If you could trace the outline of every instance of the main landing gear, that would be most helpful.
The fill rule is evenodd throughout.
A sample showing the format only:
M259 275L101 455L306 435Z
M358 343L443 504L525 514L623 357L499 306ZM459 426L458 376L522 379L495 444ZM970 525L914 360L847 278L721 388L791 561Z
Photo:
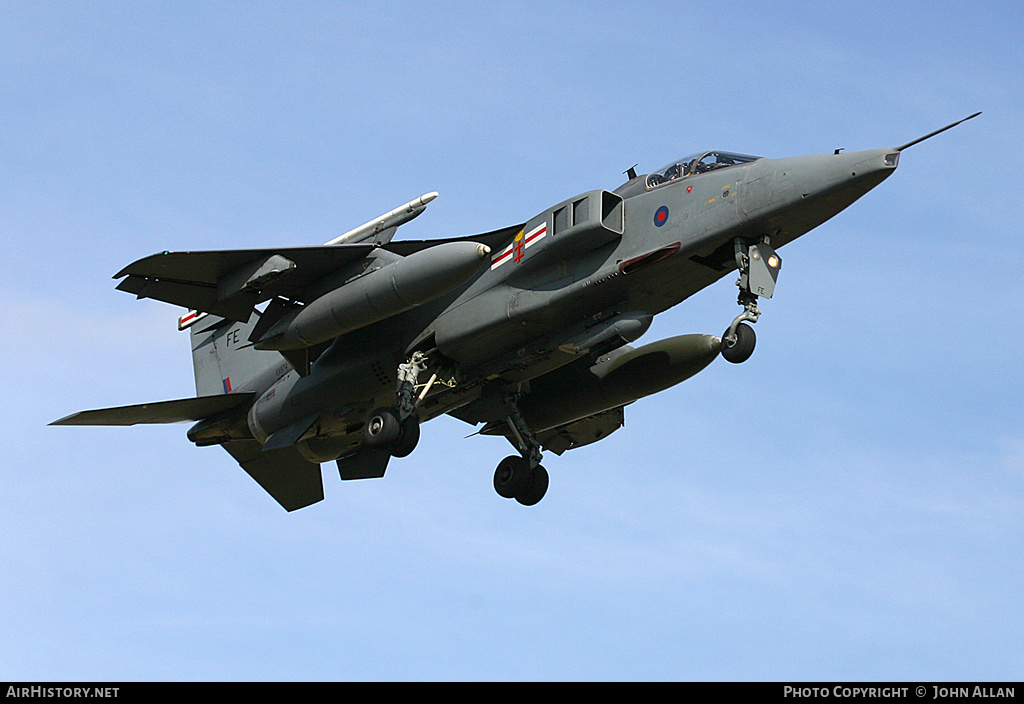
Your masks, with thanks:
M542 458L541 447L519 411L516 395L506 393L505 402L508 413L506 420L521 456L509 456L502 460L495 470L493 484L497 493L504 498L513 499L524 505L531 506L539 502L546 493L549 482L549 476L546 470L540 463Z
M721 354L730 363L741 363L749 359L755 349L756 337L753 328L745 322L756 323L761 313L757 306L758 295L771 299L781 266L781 259L771 247L767 235L756 244L749 244L738 237L734 242L736 262L740 274L736 283L740 290L737 302L745 309L737 316L722 335Z
M417 351L412 356L409 361L399 366L395 406L378 408L368 418L365 426L363 443L365 448L373 450L384 450L394 457L405 457L413 451L418 443L420 435L419 420L415 414L416 409L438 377L436 372L417 397L416 386L420 374L427 368L426 357L424 353Z
M418 443L420 433L418 419L414 416L408 416L404 419L400 419L396 408L382 407L374 411L368 419L364 431L364 439L363 444L365 448L386 450L389 454L395 457L405 457L413 451Z

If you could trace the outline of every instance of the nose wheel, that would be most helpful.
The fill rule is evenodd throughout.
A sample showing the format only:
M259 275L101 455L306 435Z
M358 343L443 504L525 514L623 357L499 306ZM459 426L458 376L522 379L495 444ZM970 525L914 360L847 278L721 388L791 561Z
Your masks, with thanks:
M771 247L766 236L758 244L750 244L738 238L735 241L735 256L740 275L736 283L740 290L737 302L745 309L737 316L722 335L721 354L727 361L738 364L746 361L753 353L756 342L756 336L753 328L746 323L756 323L761 314L757 304L758 296L771 299L781 266L781 259Z
M721 351L723 358L732 363L737 364L744 362L752 355L756 342L756 337L754 329L745 323L741 322L727 329L722 338Z

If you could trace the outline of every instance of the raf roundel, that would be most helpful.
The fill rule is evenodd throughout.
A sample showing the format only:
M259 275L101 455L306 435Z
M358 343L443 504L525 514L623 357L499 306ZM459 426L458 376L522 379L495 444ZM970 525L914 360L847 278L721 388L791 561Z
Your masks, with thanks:
M654 222L655 226L660 227L666 223L668 219L669 211L666 206L661 206L655 213L654 218Z

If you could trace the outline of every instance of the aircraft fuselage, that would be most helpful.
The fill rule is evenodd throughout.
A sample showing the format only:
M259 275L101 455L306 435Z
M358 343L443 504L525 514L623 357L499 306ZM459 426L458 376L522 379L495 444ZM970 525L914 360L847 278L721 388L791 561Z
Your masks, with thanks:
M505 436L519 453L499 461L492 480L497 494L530 506L540 501L549 487L541 450L559 453L603 439L624 424L624 406L690 378L720 357L739 364L753 354L759 299L772 297L783 264L778 250L836 215L892 174L902 151L981 114L977 113L895 148L772 159L720 151L700 152L629 180L614 190L591 190L562 201L515 226L469 237L391 242L396 227L418 216L437 193L428 193L320 246L156 253L120 270L117 289L192 309L178 324L190 332L197 397L85 411L54 421L58 425L114 425L198 421L187 434L197 445L219 444L289 512L323 499L320 462L336 459L341 479L382 477L391 458L408 456L417 445L422 422L445 413L480 427L480 434ZM686 334L632 347L660 314L734 271L741 310L721 335Z
M394 397L396 362L416 348L434 349L452 364L445 370L453 384L436 387L419 409L422 421L478 400L488 385L528 382L553 373L590 352L606 352L641 336L655 316L737 269L733 243L738 238L752 242L768 237L773 247L785 245L837 214L892 173L898 157L891 148L757 161L691 175L649 189L642 175L614 191L591 191L558 203L528 220L506 246L492 248L491 260L475 279L444 298L338 338L303 379L292 371L264 393L250 412L250 428L259 440L327 406L317 425L306 433L318 439L302 444L309 456L321 462L359 449L362 414Z

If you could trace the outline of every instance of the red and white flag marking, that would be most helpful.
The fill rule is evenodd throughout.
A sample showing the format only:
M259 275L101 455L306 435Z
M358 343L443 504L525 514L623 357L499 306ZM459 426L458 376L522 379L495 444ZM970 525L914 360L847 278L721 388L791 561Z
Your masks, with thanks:
M195 310L191 310L189 313L178 318L178 331L184 330L190 327L201 319L206 317L207 313L200 313Z
M492 258L491 271L510 261L519 262L525 257L525 250L547 235L547 227L546 222L540 224L528 233L521 230L515 237L513 242Z

